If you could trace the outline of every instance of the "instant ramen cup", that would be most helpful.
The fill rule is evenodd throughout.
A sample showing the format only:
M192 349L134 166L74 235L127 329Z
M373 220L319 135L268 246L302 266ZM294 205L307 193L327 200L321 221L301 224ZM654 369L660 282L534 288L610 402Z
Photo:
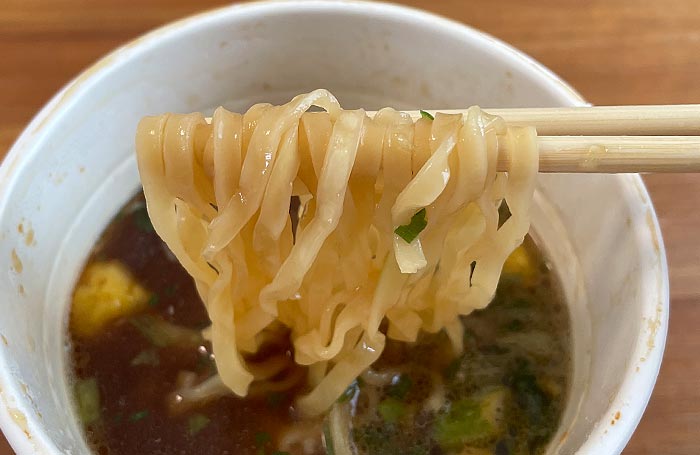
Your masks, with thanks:
M140 188L134 153L134 132L141 116L165 112L210 111L219 104L240 112L256 102L284 103L294 95L321 87L331 90L346 108L374 109L389 105L398 109L483 107L572 106L585 104L581 97L551 72L517 50L468 27L423 12L387 4L323 1L235 5L189 18L157 30L115 51L79 76L51 100L23 132L0 169L0 267L6 271L0 278L0 292L3 317L0 321L0 423L5 434L18 454L89 454L71 399L66 328L71 291L93 245L114 214ZM562 281L572 323L573 372L568 401L558 430L547 453L620 453L642 415L656 379L664 348L668 314L668 276L663 244L651 201L639 175L561 175L541 175L535 197L532 232Z

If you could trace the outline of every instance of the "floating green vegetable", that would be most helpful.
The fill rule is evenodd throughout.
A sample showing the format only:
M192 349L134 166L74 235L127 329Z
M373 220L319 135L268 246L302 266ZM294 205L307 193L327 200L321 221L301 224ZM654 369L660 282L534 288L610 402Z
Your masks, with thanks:
M168 285L165 289L165 292L166 296L171 297L172 297L176 294L177 290L176 286L171 284L172 285Z
M188 418L188 433L191 437L195 435L208 426L211 421L208 417L202 414L194 414Z
M428 112L423 110L420 110L421 117L426 119L433 120L434 120L434 116Z
M285 398L285 394L284 394L280 392L271 392L267 397L267 403L269 407L275 408L281 405Z
M343 403L352 399L359 390L359 385L357 381L353 381L346 389L343 393L337 400L338 403Z
M260 447L271 441L271 436L268 432L260 431L262 432L257 432L254 437L256 446Z
M403 418L406 413L406 404L393 397L388 397L380 402L377 408L380 415L385 422L392 424L399 422Z
M153 293L147 302L149 306L154 307L158 305L160 299L158 295L158 294Z
M440 415L436 420L434 428L434 438L445 451L458 450L467 445L486 441L495 435L494 427L482 416L482 412L480 404L470 399L462 399L452 404L450 410L445 414Z
M515 404L511 412L524 421L528 429L527 438L529 446L536 446L544 444L551 436L556 427L558 417L556 407L551 398L540 386L537 378L531 368L530 362L523 358L516 360L515 367L508 381Z
M412 387L413 383L409 376L405 374L401 374L396 382L389 387L387 393L390 396L402 400L406 398Z
M173 324L153 315L140 315L131 319L130 323L140 331L142 335L148 339L152 344L159 347L163 347L175 345L183 345L187 346L200 344L203 340L199 331Z
M395 229L395 233L408 243L410 243L424 230L427 225L426 216L426 209L424 208L415 213L407 225L401 225Z
M136 422L141 420L145 418L149 415L149 411L147 410L142 410L132 414L128 419L132 422Z
M326 451L326 455L335 455L334 445L332 436L329 425L326 421L323 426L323 434L324 444Z
M158 354L154 349L147 349L142 351L135 357L131 360L130 365L133 366L143 365L152 366L158 366L160 362Z
M75 383L75 392L79 416L84 425L89 425L97 421L100 417L100 397L98 385L96 378L81 379Z
M135 223L139 230L143 232L150 233L155 231L155 230L149 217L146 207L143 206L136 209L133 214L133 218Z

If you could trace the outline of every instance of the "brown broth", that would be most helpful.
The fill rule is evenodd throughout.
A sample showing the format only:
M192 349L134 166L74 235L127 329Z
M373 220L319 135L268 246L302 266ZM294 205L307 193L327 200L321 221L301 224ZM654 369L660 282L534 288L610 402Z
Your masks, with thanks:
M358 453L430 455L455 452L443 441L455 408L496 391L503 391L503 427L486 438L468 442L470 447L499 455L541 453L556 428L565 403L570 373L568 316L553 275L539 255L536 280L526 285L515 277L503 275L495 301L487 308L464 318L466 352L455 357L444 335L425 335L415 347L391 341L373 371L395 373L389 385L373 386L361 380L348 391L346 406L352 407L353 443ZM153 230L146 215L143 198L140 194L119 213L100 239L87 263L119 260L154 297L138 316L117 319L96 336L81 338L71 331L73 369L76 383L94 378L99 392L99 419L84 428L95 453L118 455L149 454L206 454L267 455L280 454L278 444L284 431L299 424L294 413L292 393L273 394L260 398L222 397L189 411L174 415L168 406L168 398L175 389L178 376L183 371L195 373L200 381L216 373L208 342L188 345L156 346L134 325L133 318L146 314L197 332L210 323L192 281ZM439 410L426 411L426 401L438 382L444 384L445 398ZM320 422L312 438L322 455ZM533 243L528 239L528 251L538 255ZM528 336L535 340L530 347Z

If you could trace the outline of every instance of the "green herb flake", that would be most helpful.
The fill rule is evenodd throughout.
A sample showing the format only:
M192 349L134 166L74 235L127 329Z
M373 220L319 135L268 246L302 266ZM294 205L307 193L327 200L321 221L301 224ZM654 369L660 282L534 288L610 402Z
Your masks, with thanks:
M434 116L428 112L423 110L420 110L421 117L425 119L432 120L434 120Z
M332 433L329 426L326 421L323 426L323 440L327 455L335 455L334 443L333 442Z
M427 226L426 213L426 209L424 208L415 213L408 224L397 227L394 232L398 235L405 241L410 244L425 228Z
M150 307L154 307L157 306L160 300L160 298L157 293L156 295L155 293L151 295L147 303Z
M406 413L406 404L393 397L390 397L383 400L378 404L377 408L380 415L384 421L390 424L394 424L400 421Z
M260 447L271 441L271 435L267 432L261 431L263 432L257 432L254 437L256 446Z
M482 416L482 412L480 404L470 399L463 399L452 404L449 412L440 415L436 420L434 427L434 438L445 451L461 450L466 445L476 444L486 442L495 435L495 431L492 425Z
M174 324L163 319L152 315L140 315L133 318L129 321L138 331L154 345L158 347L163 347L175 345L184 346L199 345L203 340L200 333L196 330Z
M412 387L413 383L409 376L405 374L401 374L396 382L390 386L387 392L388 395L394 398L402 400L406 398Z
M273 392L267 395L267 402L268 406L272 408L276 408L280 406L285 399L285 394L284 394L280 392Z
M177 291L177 287L176 286L171 284L166 287L164 292L167 297L174 297Z
M290 455L290 453L285 451L276 451L271 454L273 455Z
M349 385L343 393L337 400L338 403L342 403L346 402L350 400L355 396L359 389L359 385L357 381L355 381Z
M140 421L141 420L145 418L149 415L149 411L147 410L142 410L133 414L129 417L129 421L134 422Z
M96 378L92 377L87 379L82 379L76 382L75 387L75 393L79 415L83 424L87 426L99 420L100 416L100 396L98 384Z
M133 215L133 219L138 229L146 233L151 233L155 231L155 230L149 217L146 207L145 206L139 208L134 211Z
M159 357L157 352L153 349L147 349L142 351L135 357L131 360L130 365L133 366L145 365L148 366L159 366Z
M191 437L195 435L208 426L211 421L208 417L202 414L197 413L189 417L187 422L188 428L188 433Z

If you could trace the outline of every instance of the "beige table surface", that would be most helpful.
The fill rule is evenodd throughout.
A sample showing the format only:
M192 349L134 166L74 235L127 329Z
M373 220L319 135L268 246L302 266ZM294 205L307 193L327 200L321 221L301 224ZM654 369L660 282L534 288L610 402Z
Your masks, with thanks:
M457 0L410 1L401 2L433 11L484 30L522 49L561 75L594 104L700 103L700 2L692 0ZM106 52L156 26L198 11L231 2L213 0L0 0L0 157L4 154L33 114L66 82ZM672 309L666 354L657 385L648 409L624 454L700 454L700 211L694 212L693 207L700 202L700 175L654 175L645 177L661 222L670 268ZM0 437L0 455L13 454L6 442Z

